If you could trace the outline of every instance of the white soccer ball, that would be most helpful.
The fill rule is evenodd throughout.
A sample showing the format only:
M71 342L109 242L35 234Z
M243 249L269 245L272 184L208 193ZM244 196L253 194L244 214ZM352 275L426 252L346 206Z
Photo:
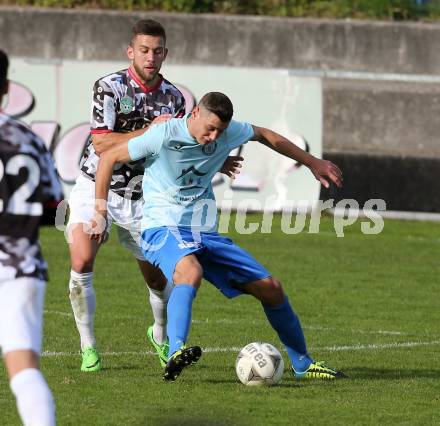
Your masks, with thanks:
M266 385L271 386L280 382L284 371L284 362L279 350L270 344L259 342L254 342L245 346L240 352L237 357L235 366L237 375L242 384L254 386Z

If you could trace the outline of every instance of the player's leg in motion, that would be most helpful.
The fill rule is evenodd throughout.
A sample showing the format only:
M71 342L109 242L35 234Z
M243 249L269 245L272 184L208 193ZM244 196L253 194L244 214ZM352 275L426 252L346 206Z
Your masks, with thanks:
M10 380L10 387L16 399L17 408L22 421L25 426L30 425L41 425L48 426L55 425L55 406L52 394L43 376L38 367L38 355L30 350L10 351L5 356L5 364Z
M13 281L0 284L0 344L2 348L6 368L9 377L10 387L15 397L18 411L24 425L43 425L48 426L55 425L55 406L52 394L39 368L39 355L41 350L43 306L45 285L43 281L21 278L22 282Z
M132 221L131 227L126 225L127 219L123 220L124 224L120 224L120 220L116 221L119 240L122 246L129 250L137 260L141 272L149 292L149 299L154 319L154 324L147 329L147 338L158 354L161 365L164 367L168 360L168 342L166 330L167 318L167 303L173 287L172 283L168 283L161 270L146 261L140 246L141 236L137 226L140 222L139 211L142 215L142 210L137 203L132 203L131 210L129 216Z
M169 339L169 361L165 367L164 380L169 380L174 381L179 375L183 368L198 361L201 355L201 351L200 347L196 346L186 348L185 346L189 333L192 314L192 305L203 276L203 270L195 255L188 255L179 260L176 266L173 278L175 285L168 302L168 320L167 331Z
M69 285L69 296L81 342L82 362L81 370L90 372L97 371L101 368L101 361L100 356L96 348L96 341L94 331L94 320L96 309L96 297L93 285L93 268L94 262L99 246L97 242L90 240L89 236L84 230L85 225L80 223L70 225L69 230L69 247L71 262L71 271Z
M340 377L344 377L344 374L333 369L320 362L315 362L308 353L302 328L298 317L293 310L287 297L284 292L280 282L272 276L264 279L252 282L243 286L245 291L251 294L261 301L263 306L264 311L270 323L285 346L292 365L292 369L296 378L314 378L331 379Z
M160 269L153 266L148 262L144 260L138 260L139 267L147 285L149 293L149 298L154 320L154 324L147 329L147 337L159 356L160 362L163 368L168 360L169 347L167 335L167 304L174 285L168 282Z

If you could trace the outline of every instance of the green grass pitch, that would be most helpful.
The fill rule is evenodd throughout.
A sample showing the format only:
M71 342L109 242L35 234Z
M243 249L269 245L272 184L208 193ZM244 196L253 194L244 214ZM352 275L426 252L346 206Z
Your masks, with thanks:
M152 318L143 283L134 261L117 243L117 236L113 234L98 256L95 273L97 304L96 332L100 351L103 355L103 370L96 374L80 373L79 341L70 308L67 289L69 269L68 253L63 234L55 229L43 229L41 239L51 276L47 292L45 311L44 355L40 364L56 399L59 425L292 425L352 425L400 424L415 425L440 424L440 291L440 233L438 224L386 220L383 232L378 235L362 235L359 222L345 229L345 238L336 238L331 217L323 218L319 234L287 235L281 232L279 217L275 217L272 234L241 235L231 231L232 238L255 256L282 282L302 322L311 354L318 360L324 360L349 375L350 379L333 382L295 382L286 368L281 385L269 388L247 387L239 383L234 370L235 359L239 348L252 341L267 341L281 349L281 344L267 323L259 304L247 295L228 301L207 282L203 283L194 304L193 321L189 344L198 344L206 350L198 365L185 370L175 383L162 383L160 364L146 342L146 330ZM0 425L20 424L3 369L0 379ZM261 215L248 216L248 221L261 222ZM287 367L288 359L284 350L283 355Z

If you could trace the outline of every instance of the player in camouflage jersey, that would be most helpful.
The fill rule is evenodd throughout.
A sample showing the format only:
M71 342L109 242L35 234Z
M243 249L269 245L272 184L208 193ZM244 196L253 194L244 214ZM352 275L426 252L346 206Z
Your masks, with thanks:
M100 79L95 83L93 91L91 140L87 146L81 161L81 172L90 180L94 180L99 159L99 154L121 140L119 135L114 139L114 133L123 133L122 140L131 135L142 134L154 120L155 123L174 117L182 117L185 113L185 101L183 96L177 88L159 74L155 74L153 86L146 86L142 78L137 76L145 72L137 69L136 63L133 58L133 67L111 74ZM120 164L114 171L111 184L111 191L123 197L130 197L134 202L142 197L141 178L135 178L142 175L142 162L133 162L125 164ZM163 49L163 59L166 55L166 49ZM161 65L152 68L156 71Z
M11 389L16 398L18 410L24 425L36 424L49 426L55 424L55 407L51 392L43 376L39 370L39 358L41 349L44 293L47 279L47 265L43 259L38 241L38 228L42 220L50 216L53 218L54 209L63 196L61 187L54 167L52 158L45 147L44 142L25 126L0 112L0 344L10 380ZM8 65L7 55L0 50L0 103L7 90L6 76Z
M159 73L161 66L167 55L165 30L160 23L152 20L141 20L133 28L131 41L126 53L132 64L129 68L109 75L100 79L95 83L93 91L91 138L81 161L81 172L72 191L69 202L70 209L69 228L70 239L71 273L69 288L70 299L81 341L82 361L81 371L98 371L102 365L97 349L93 326L96 306L96 298L93 286L93 265L100 244L90 240L89 233L95 205L94 180L100 154L110 148L144 133L150 124L160 122L175 117L182 117L185 112L185 101L180 91ZM142 161L118 165L114 170L110 187L108 232L112 222L118 225L118 233L121 244L132 252L148 285L155 324L147 329L147 337L157 352L162 365L166 364L168 350L166 332L166 306L172 287L166 280L161 271L155 268L146 261L139 247L140 237L140 223L143 205L141 184L144 169ZM224 172L231 177L237 165L236 159L231 157Z

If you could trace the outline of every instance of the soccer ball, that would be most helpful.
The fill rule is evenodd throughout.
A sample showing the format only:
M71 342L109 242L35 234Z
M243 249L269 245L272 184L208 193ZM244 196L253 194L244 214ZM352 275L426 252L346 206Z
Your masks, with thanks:
M270 344L259 342L254 342L245 346L240 352L237 357L235 365L238 378L243 384L253 386L268 385L268 386L277 384L281 380L284 369L284 362L279 350Z

